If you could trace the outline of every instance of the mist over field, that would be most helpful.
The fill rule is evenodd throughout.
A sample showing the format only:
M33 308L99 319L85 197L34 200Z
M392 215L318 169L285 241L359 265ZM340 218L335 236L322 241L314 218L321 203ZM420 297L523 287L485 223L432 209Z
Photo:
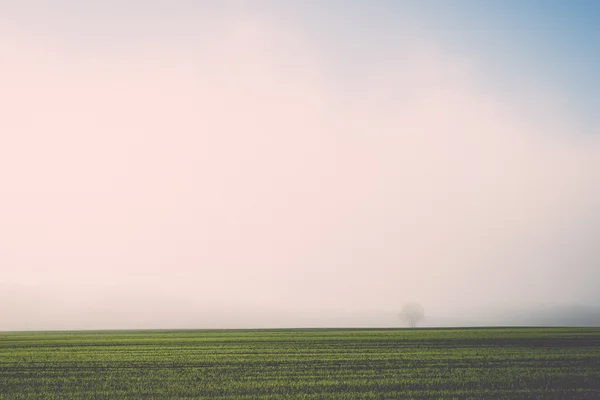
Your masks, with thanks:
M326 327L347 328L378 328L407 327L398 317L398 307L392 307L354 311L343 308L283 310L275 307L258 309L224 302L205 303L201 300L195 302L189 300L190 296L167 296L155 290L144 292L137 288L126 288L108 290L91 294L64 287L13 287L3 286L0 301L11 306L3 309L0 330L68 330L145 329L249 329ZM461 308L438 314L427 314L424 320L419 322L418 327L522 326L600 326L600 307L582 305L510 308L500 305L495 308ZM68 290L68 295L57 295Z
M402 326L397 314L405 301L418 301L425 309L424 326L521 325L600 325L600 132L599 107L600 33L581 15L543 6L510 14L499 2L466 13L467 1L445 15L417 2L223 2L218 6L163 0L95 3L30 1L0 2L0 330L171 328L214 328Z

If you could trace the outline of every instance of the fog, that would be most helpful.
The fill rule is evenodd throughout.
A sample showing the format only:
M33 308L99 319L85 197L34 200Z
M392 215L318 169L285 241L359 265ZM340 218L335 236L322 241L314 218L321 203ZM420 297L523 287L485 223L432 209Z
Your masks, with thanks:
M117 3L85 13L75 7L51 7L46 5L38 16L6 4L0 27L0 329L239 328L326 326L401 326L397 315L403 303L414 300L425 306L425 325L598 325L600 266L600 122L582 122L555 86L532 75L515 77L519 90L503 90L477 59L447 49L435 32L411 23L398 30L388 44L356 34L340 41L355 59L335 59L327 33L285 17L291 10L238 7L178 15L117 13Z

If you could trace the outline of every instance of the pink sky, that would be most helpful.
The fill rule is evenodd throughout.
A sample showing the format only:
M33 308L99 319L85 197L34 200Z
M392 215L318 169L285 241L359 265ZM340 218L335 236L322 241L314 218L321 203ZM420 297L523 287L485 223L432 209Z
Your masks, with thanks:
M78 326L77 315L95 309L116 327L135 325L135 319L117 317L120 309L143 310L143 323L160 325L175 313L232 311L310 313L337 311L395 310L408 300L420 301L431 314L478 307L565 303L600 304L594 285L600 277L596 244L571 239L586 229L585 221L598 220L600 199L600 143L597 136L576 134L574 118L562 103L558 89L533 81L524 84L522 93L514 97L496 92L476 62L443 50L425 30L416 30L394 49L384 48L365 64L366 73L343 90L327 78L321 48L292 27L285 29L270 17L251 15L212 21L210 39L196 43L141 35L134 41L86 47L14 25L0 28L0 283L52 297L53 311L62 317L60 327ZM6 329L23 327L28 314L13 306ZM238 314L226 326L248 325ZM584 261L573 266L574 254Z

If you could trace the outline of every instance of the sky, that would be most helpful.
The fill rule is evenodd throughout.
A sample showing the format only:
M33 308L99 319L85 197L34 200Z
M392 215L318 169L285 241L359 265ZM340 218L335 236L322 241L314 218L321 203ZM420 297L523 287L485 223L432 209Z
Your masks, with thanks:
M243 328L337 326L402 326L398 313L406 302L418 302L425 308L425 325L564 324L599 324L600 239L600 112L600 3L593 0L394 1L390 0L260 1L118 1L0 0L0 329Z

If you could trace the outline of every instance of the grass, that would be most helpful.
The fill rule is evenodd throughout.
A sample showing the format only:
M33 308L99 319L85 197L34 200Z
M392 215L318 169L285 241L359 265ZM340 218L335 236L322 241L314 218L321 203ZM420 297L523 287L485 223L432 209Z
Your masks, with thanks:
M222 398L269 399L286 398L309 399L394 399L403 398L484 399L600 399L600 328L488 328L484 329L347 329L190 331L42 332L0 333L0 399L173 399Z

